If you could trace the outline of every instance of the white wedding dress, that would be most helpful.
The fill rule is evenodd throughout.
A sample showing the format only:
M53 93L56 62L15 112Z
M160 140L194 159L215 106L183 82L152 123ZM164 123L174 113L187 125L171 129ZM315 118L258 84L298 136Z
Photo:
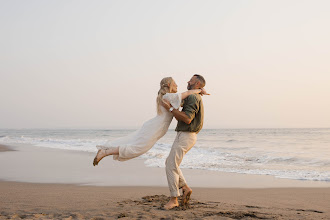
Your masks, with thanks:
M113 155L113 160L125 161L134 158L143 154L153 147L153 146L159 139L165 135L173 118L172 113L168 112L165 108L161 106L161 110L162 114L160 114L144 123L141 128L127 136L123 137L110 141L106 142L104 146L97 146L97 149L107 149L115 147L119 147L119 155ZM178 110L181 105L181 93L166 93L162 98L169 101L173 107Z

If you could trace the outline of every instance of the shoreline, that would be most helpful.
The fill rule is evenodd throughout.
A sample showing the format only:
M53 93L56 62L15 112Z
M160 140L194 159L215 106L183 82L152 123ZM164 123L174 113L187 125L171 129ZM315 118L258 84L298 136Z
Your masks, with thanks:
M98 166L93 167L92 163L95 153L33 146L33 145L22 144L0 145L0 180L20 182L39 183L54 183L101 186L140 186L167 187L167 180L164 168L154 167L147 167L144 163L144 159L137 158L123 162L115 161L110 157L104 158ZM268 175L243 174L204 170L181 168L189 185L193 187L212 188L289 188L293 187L314 188L330 188L330 182L302 180L283 179Z
M146 167L142 159L134 159L130 161L120 162L109 159L102 161L98 167L92 167L93 153L70 151L24 145L6 146L0 145L0 149L7 150L0 153L0 219L111 219L123 218L132 219L247 219L255 218L276 219L330 219L330 188L327 183L321 187L314 183L304 183L304 181L289 181L267 176L257 175L219 173L215 171L193 170L184 169L183 172L193 192L189 206L176 208L172 210L162 210L163 205L170 199L164 169Z

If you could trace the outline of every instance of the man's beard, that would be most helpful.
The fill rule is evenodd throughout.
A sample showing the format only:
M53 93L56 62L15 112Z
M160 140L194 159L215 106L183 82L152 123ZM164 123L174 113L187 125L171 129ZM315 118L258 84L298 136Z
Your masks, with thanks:
M191 85L188 84L187 87L188 90L192 90L194 87L196 83Z

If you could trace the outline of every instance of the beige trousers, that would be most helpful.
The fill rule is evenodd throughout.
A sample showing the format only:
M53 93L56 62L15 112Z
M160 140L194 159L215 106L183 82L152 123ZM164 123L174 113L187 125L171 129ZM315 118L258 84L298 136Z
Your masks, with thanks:
M197 138L197 134L193 132L185 132L179 131L181 132L177 132L177 135L175 140L173 144L169 155L166 160L166 172L170 193L172 197L176 197L180 196L180 192L179 189L185 185L186 185L186 182L180 169L179 166L181 163L184 155L195 145Z

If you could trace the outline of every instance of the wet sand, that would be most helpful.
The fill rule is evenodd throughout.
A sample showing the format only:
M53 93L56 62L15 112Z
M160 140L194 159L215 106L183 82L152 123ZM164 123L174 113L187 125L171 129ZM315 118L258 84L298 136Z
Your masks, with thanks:
M92 164L95 153L77 151L63 150L18 144L9 147L15 151L6 151L0 153L0 179L11 181L38 183L53 183L104 186L156 186L167 187L167 180L164 168L150 167L146 167L143 159L136 158L128 161L122 162L114 161L111 156L104 158L95 168ZM268 188L307 187L325 187L330 188L330 183L317 181L302 181L276 178L272 176L262 175L252 175L203 170L181 169L185 177L191 187L211 188Z
M5 145L1 145L0 143L0 152L10 151L14 151L13 150L10 146Z
M51 149L22 146L7 147L0 146L1 151L0 156L0 213L0 219L144 219L330 219L330 188L324 183L299 181L306 187L291 187L292 182L284 180L279 183L260 175L260 179L255 179L255 185L260 185L257 181L264 180L262 187L250 187L255 175L226 175L219 174L220 179L225 178L230 179L219 183L220 187L211 187L210 180L219 181L213 172L199 171L189 173L189 182L193 187L192 199L188 206L176 208L169 211L161 209L169 199L166 184L166 178L155 181L150 181L154 178L158 178L163 175L162 168L145 168L142 160L137 160L121 163L111 160L102 161L103 165L95 168L91 164L94 154L88 153L81 153ZM231 187L232 183L240 178L241 184L248 179L246 188L238 184ZM115 186L121 182L130 183L122 186ZM203 180L196 183L193 181L198 178ZM78 167L86 170L80 173ZM126 173L133 175L130 179ZM11 148L16 151L5 151ZM98 180L94 182L90 180L94 178ZM91 176L83 178L84 174ZM101 181L102 176L107 180ZM183 170L184 174L190 170ZM160 185L151 185L161 183Z

